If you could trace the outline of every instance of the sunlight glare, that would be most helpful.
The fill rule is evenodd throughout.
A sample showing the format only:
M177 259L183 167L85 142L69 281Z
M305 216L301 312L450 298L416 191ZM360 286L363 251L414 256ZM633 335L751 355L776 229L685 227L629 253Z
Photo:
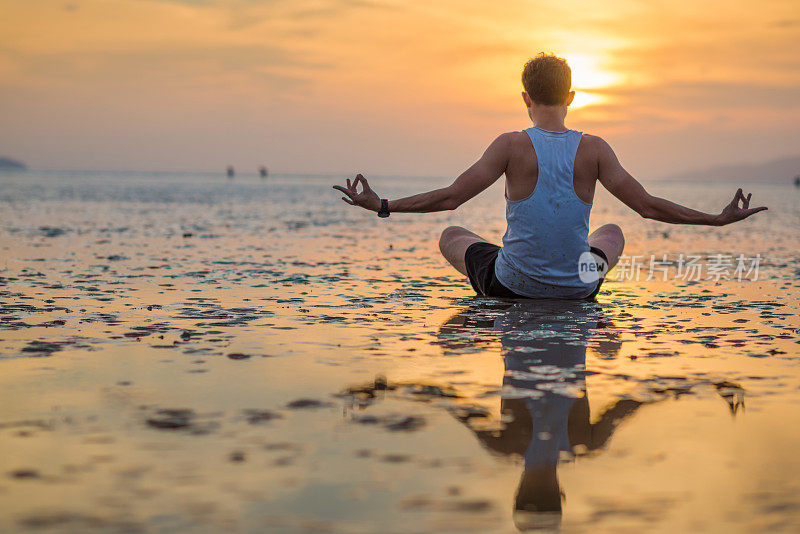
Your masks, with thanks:
M604 97L600 95L600 94L576 90L575 95L573 102L568 106L572 109L576 109L593 105L597 104L603 101Z
M598 57L582 54L574 54L566 57L572 71L573 88L577 90L582 89L593 89L607 87L613 85L618 82L619 76L603 68Z
M602 102L605 97L591 90L612 86L619 82L620 76L603 68L599 57L587 54L570 54L565 56L572 70L572 84L576 94L573 102L570 107L574 109L590 106Z

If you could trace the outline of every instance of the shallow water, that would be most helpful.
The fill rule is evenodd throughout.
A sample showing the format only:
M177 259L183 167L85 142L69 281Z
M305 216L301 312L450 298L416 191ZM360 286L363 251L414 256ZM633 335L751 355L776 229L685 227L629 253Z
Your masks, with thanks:
M534 527L568 532L797 531L800 527L800 366L798 350L800 188L753 185L754 199L771 209L743 223L723 228L676 227L643 220L606 194L598 194L590 226L616 221L626 231L626 255L700 255L706 266L718 254L761 258L757 280L653 279L609 276L596 303L516 302L474 297L467 282L439 258L435 241L443 226L460 223L497 242L504 227L501 188L497 186L452 214L394 215L387 221L343 204L328 186L342 177L238 177L232 181L213 175L31 173L0 176L0 531L117 532L462 532L514 532ZM650 184L653 192L701 209L718 210L734 193L730 185ZM394 197L445 184L445 179L377 178L371 182L382 195Z

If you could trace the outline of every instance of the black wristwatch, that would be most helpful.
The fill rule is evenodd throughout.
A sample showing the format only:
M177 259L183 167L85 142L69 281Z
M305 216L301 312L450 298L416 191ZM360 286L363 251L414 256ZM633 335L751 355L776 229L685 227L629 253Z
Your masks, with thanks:
M381 205L380 209L377 213L378 217L384 218L389 217L390 214L388 204L388 199L381 199Z

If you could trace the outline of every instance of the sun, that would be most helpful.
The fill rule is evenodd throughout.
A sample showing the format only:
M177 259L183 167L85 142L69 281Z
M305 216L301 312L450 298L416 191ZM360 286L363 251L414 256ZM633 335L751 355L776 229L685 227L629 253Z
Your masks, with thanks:
M602 62L600 57L587 54L567 54L565 58L572 69L572 86L576 93L574 100L570 107L575 108L585 107L603 102L606 98L596 90L612 86L619 82L620 76L602 67Z
M570 106L571 109L575 109L594 105L602 102L606 99L602 95L590 92L576 90L574 99Z

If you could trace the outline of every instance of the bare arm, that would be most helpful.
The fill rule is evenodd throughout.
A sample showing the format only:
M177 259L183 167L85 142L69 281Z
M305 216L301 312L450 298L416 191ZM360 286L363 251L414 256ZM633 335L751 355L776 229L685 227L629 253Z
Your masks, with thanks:
M455 209L489 187L505 172L508 162L510 150L510 141L509 134L503 134L493 141L479 160L457 178L450 186L388 202L390 212L435 212ZM376 212L380 210L380 198L369 186L365 178L360 173L352 183L347 179L347 187L332 186L347 196L341 198L346 202ZM360 182L363 189L359 192L356 187Z
M639 182L622 167L610 146L599 138L599 179L605 188L621 201L643 217L669 223L721 226L742 220L757 212L768 209L765 207L749 208L751 194L744 195L740 187L732 200L719 214L710 214L691 209L668 200L650 195ZM741 200L742 207L738 206Z

